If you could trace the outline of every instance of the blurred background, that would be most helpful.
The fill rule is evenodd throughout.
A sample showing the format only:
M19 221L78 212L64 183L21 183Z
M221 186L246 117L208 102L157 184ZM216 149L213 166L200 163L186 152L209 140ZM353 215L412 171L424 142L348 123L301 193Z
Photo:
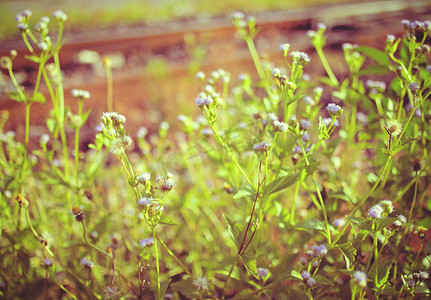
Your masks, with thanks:
M207 74L221 68L230 73L232 86L237 85L239 74L246 73L255 76L254 67L245 42L238 39L231 22L232 13L238 11L257 18L258 33L255 40L256 46L261 58L271 61L273 65L283 67L284 61L279 46L283 43L291 43L291 50L306 51L312 58L311 63L306 66L305 71L310 77L322 75L323 69L311 46L307 33L311 29L316 30L318 23L326 23L328 41L325 49L329 62L341 81L347 72L342 55L342 46L345 42L376 47L383 51L387 34L401 35L405 32L400 23L401 19L426 20L431 18L431 1L391 0L369 1L325 0L294 0L286 1L266 0L248 1L244 0L214 1L192 0L179 1L169 0L146 1L130 0L117 0L94 1L86 0L62 1L56 0L12 1L0 0L0 56L7 55L12 48L18 51L18 56L14 61L14 70L19 81L28 90L33 86L38 66L24 58L28 51L21 39L14 18L25 9L31 9L30 29L38 22L42 16L51 16L56 9L62 9L68 16L65 26L64 39L66 43L60 52L66 99L72 110L76 109L70 91L75 88L91 91L91 99L84 104L92 110L84 140L92 141L101 113L106 110L107 82L103 61L108 58L111 63L114 83L113 89L114 109L128 118L127 129L133 133L141 126L147 127L150 132L156 130L163 120L175 126L179 114L196 116L198 112L193 100L202 88L202 83L194 77L199 70ZM25 106L8 99L7 92L14 89L6 72L2 71L0 81L0 110L8 110L11 116L4 129L16 131L18 141L23 137ZM50 102L46 105L32 104L32 137L36 142L47 130L44 121L49 113ZM56 21L50 20L50 34L55 41Z

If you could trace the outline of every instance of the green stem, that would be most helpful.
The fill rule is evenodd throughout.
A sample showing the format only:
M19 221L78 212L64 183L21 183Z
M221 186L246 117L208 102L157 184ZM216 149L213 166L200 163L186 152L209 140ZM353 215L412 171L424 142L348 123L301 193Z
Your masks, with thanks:
M221 295L222 295L222 299L223 299L226 297L224 296L227 285L232 273L234 268L238 262L240 256L239 253L236 257L236 258L233 264L232 264L228 274L225 282L223 287Z
M251 37L247 37L245 41L246 41L248 47L254 63L260 79L262 81L264 81L266 76L265 75L260 59L253 40Z
M84 221L81 222L83 229L83 236L85 243L92 247L96 250L107 256L111 258L113 258L113 256L100 248L88 241L86 234L86 227Z
M320 59L333 85L334 86L338 86L339 84L339 83L330 66L323 51L322 47L315 47L315 48Z
M27 156L29 140L30 120L30 109L31 103L26 103L25 120L25 142L26 154Z
M26 35L28 30L26 30L22 32L22 38L25 44L28 49L32 54L34 53L34 49L33 48L29 42Z
M24 103L27 103L28 100L27 99L24 94L24 93L15 76L11 68L9 68L8 71L10 77L14 85L15 86L20 97Z
M378 259L379 255L378 254L378 234L377 225L374 221L373 228L374 226L374 239L373 243L374 257L374 268L375 272L374 281L374 286L377 292L378 288L379 290L378 284L379 286L378 279L378 265L379 267ZM378 299L378 294L376 294L376 299Z
M160 283L160 278L159 263L158 254L157 243L157 239L155 229L155 227L152 228L153 234L154 244L155 258L156 262L157 276L157 294L159 293L161 288Z
M242 168L239 164L236 158L234 157L229 148L225 143L221 137L215 125L211 123L210 124L215 134L215 136L218 141L222 146L225 149L226 153L229 157L235 164L238 168L250 186L255 192L256 190L251 181L246 174Z
M181 267L189 276L193 276L192 274L187 268L169 248L157 234L156 235L156 236L161 245L163 246L168 253Z
M75 131L75 162L76 182L76 186L78 189L79 185L79 160L80 156L79 151L79 139L81 124L79 124ZM81 116L82 116L83 104L83 100L79 100L78 105L78 115Z
M417 199L418 183L419 179L418 172L416 172L415 181L414 195L413 199L409 213L407 224L406 223L404 234L405 235L410 228L410 227L412 220L412 216L413 210L415 206L416 200Z

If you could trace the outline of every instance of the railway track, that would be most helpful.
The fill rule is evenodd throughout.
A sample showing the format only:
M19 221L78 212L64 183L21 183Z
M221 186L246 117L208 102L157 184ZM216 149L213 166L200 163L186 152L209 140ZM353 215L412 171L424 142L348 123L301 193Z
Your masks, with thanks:
M114 95L117 110L124 113L132 106L137 109L128 113L130 121L137 126L142 118L142 110L159 109L166 115L173 112L178 113L178 109L165 103L167 98L176 103L186 99L192 99L199 88L188 73L188 69L191 59L184 40L185 35L192 35L198 39L206 36L209 42L203 45L206 50L206 56L202 63L202 69L207 72L222 67L235 75L241 72L252 70L251 58L243 42L235 38L235 30L229 17L220 17L205 21L199 19L181 22L173 22L158 26L129 28L111 31L105 30L75 34L65 34L66 43L60 52L61 64L65 73L64 77L66 93L73 88L80 88L90 90L93 100L87 105L98 113L103 111L106 95L105 78L96 74L87 66L83 66L77 62L77 54L84 49L98 52L101 56L119 53L125 60L124 68L114 71ZM403 31L400 21L404 19L415 19L424 20L431 19L431 1L386 0L382 1L354 3L287 11L281 11L257 14L259 33L256 38L258 51L265 54L272 60L282 62L278 47L281 43L289 42L294 50L312 51L306 32L310 29L316 29L318 22L327 24L327 45L328 59L336 71L342 72L344 66L338 60L342 42L347 42L378 47L382 48L387 34L402 35ZM7 55L12 48L18 51L18 56L14 61L14 70L23 74L24 85L31 87L36 66L23 58L27 51L21 42L0 43L0 56ZM3 92L0 96L0 110L9 109L14 118L8 128L18 130L23 123L23 106L10 100ZM161 57L168 67L167 74L158 80L154 78L154 73L142 71L153 57ZM38 117L31 121L36 124L47 116L47 108L34 104L32 115ZM320 72L320 65L316 63L309 68L311 73ZM157 123L156 117L153 123Z

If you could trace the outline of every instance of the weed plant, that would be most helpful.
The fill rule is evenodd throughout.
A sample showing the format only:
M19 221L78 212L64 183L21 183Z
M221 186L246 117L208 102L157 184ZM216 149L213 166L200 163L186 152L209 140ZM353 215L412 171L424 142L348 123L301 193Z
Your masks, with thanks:
M430 22L402 20L405 31L404 37L387 36L383 51L367 47L343 44L344 58L350 73L344 78L336 77L323 54L326 27L322 24L308 34L327 76L310 79L303 71L308 63L318 64L318 59L298 51L291 51L289 43L279 46L286 63L278 67L261 58L255 48L256 19L239 13L232 15L239 37L248 45L257 74L242 74L236 81L224 70L196 74L203 90L194 101L202 113L195 121L191 116L179 115L182 127L173 140L168 138L169 122L161 122L159 132L149 135L144 127L133 134L127 131L126 117L113 111L112 96L107 99L108 111L101 116L101 124L89 151L79 149L80 133L91 112L83 110L83 102L91 100L88 92L76 89L69 95L64 94L59 55L63 43L62 34L67 15L59 10L52 15L58 27L57 38L51 39L48 33L49 18L45 17L31 30L27 24L32 12L26 11L16 17L29 53L25 58L38 65L36 83L31 91L19 85L13 71L14 50L0 61L16 88L8 96L26 106L24 143L16 141L14 132L2 132L0 143L1 182L0 295L6 299L361 299L416 299L430 296L430 246L427 228L430 224L429 176L431 67L427 61ZM41 137L39 147L29 149L31 104L44 101L52 101L51 117L46 122L48 132ZM74 113L65 103L78 101L78 109ZM2 112L1 129L9 113ZM108 76L108 86L112 93L112 76ZM109 62L105 69L110 74Z

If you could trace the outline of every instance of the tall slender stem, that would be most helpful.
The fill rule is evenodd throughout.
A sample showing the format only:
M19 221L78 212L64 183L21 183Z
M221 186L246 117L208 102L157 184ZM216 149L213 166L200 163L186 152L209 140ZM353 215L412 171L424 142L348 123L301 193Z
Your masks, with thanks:
M155 230L155 227L152 228L153 234L154 244L155 258L156 262L157 278L157 294L160 293L161 286L160 283L160 279L159 262L158 255L157 242L157 238Z

